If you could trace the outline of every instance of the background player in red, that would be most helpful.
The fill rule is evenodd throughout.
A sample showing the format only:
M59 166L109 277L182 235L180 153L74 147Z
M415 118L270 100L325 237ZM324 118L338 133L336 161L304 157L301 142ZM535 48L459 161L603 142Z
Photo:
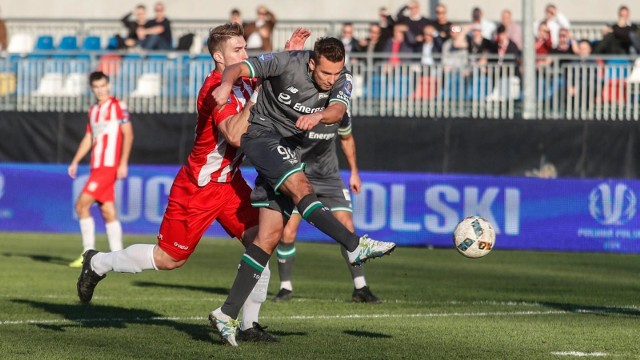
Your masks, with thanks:
M200 90L197 103L198 117L195 142L186 164L180 169L171 188L168 205L161 224L157 244L136 244L119 251L104 254L91 249L84 254L84 265L77 284L77 289L80 300L85 303L91 301L95 285L111 271L133 273L151 269L160 270L171 270L182 266L193 252L208 227L217 219L230 236L239 238L245 246L251 244L257 232L258 210L251 205L250 199L251 189L241 175L239 166L244 156L239 148L240 137L247 129L250 110L257 96L255 79L243 78L234 83L228 95L228 102L219 108L211 94L220 84L222 72L227 66L247 59L246 46L241 25L233 23L219 26L211 31L208 40L208 48L217 67L206 78ZM261 304L265 301L270 274L267 269L244 304L242 322L238 339L248 341L277 341L274 337L264 332L258 323L258 315ZM289 43L292 48L302 48L306 39L311 34L308 30L297 29Z
M122 250L122 229L116 213L114 198L114 189L116 180L126 178L128 171L128 162L134 136L126 105L110 95L110 85L108 76L98 71L90 74L89 81L92 90L98 102L89 108L89 118L86 132L68 169L68 173L71 178L76 178L78 165L88 152L92 150L90 166L90 175L85 186L76 201L75 208L79 221L82 239L83 253L90 249L95 249L95 222L90 212L90 208L94 202L98 202L105 224L107 237L111 251ZM70 267L78 268L82 266L82 256L69 264Z

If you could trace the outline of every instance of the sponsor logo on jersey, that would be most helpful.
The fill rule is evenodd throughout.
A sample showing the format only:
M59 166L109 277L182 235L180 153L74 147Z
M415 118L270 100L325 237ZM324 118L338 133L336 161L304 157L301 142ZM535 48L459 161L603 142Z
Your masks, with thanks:
M290 105L291 103L291 97L289 94L281 93L278 96L278 101L286 105Z
M313 113L321 111L324 109L324 105L323 107L312 108L307 106L301 105L303 104L296 103L293 108L296 111L303 113Z
M287 88L287 91L292 92L290 93L296 94L299 90L296 88L292 86L291 86Z
M310 139L323 140L330 140L334 138L336 134L334 133L317 133L313 131L309 131L307 135L307 137Z
M636 213L636 208L637 198L634 192L626 184L618 183L614 187L606 183L602 183L592 190L589 196L589 210L592 217L601 224L606 225L622 225L632 220Z
M329 94L327 93L319 93L318 95L318 99L322 99L330 97L329 96Z
M261 61L268 61L273 59L273 55L270 51L269 53L265 53L258 56L258 59Z
M180 243L174 242L174 244L173 245L178 248L182 250L188 250L189 248L189 246L178 244Z

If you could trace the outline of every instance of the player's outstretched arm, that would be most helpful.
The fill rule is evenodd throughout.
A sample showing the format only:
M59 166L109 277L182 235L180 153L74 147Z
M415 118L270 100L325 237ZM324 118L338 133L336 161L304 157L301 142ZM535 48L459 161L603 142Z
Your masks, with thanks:
M222 79L221 83L212 93L213 98L219 106L226 104L233 85L239 78L244 77L250 77L251 75L250 70L247 64L241 62L225 67L224 71L222 75Z
M290 39L286 41L284 49L287 51L303 50L307 39L308 39L311 34L311 30L300 28L294 29L294 31Z
M314 113L300 116L296 123L296 127L302 130L306 131L311 129L321 122L326 124L330 124L335 123L342 120L347 108L343 103L335 101L331 103L324 110Z

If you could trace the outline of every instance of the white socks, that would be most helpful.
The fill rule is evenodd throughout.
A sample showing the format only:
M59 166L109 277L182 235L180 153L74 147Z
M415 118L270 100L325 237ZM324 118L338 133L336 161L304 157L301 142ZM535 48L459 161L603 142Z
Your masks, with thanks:
M294 290L292 288L292 282L290 281L281 281L280 284L280 289L285 289L290 291Z
M86 250L95 249L95 223L93 217L87 217L79 220L83 249L83 254ZM110 249L114 251L122 250L123 246L122 237L122 230L121 223L117 220L105 224L105 227Z
M156 245L150 244L138 244L127 247L123 250L106 253L97 253L91 260L91 265L94 271L99 275L103 275L111 271L126 273L137 273L145 270L156 269L153 257L153 250Z
M110 249L112 252L115 251L122 250L123 246L122 237L122 230L121 223L117 220L110 222L105 224L106 232Z
M366 286L367 284L364 276L358 276L354 278L353 279L355 289L360 289Z
M87 250L91 249L95 249L95 225L93 217L89 217L85 218L79 220L83 249L83 254Z
M241 330L246 330L253 327L253 322L258 323L259 312L262 304L266 301L269 281L271 272L270 273L269 264L267 263L258 281L242 307L242 319Z

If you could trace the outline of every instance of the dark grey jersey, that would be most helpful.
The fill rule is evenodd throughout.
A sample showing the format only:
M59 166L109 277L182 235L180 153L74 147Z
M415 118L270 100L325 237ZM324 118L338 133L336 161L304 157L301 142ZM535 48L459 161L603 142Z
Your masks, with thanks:
M277 131L280 135L300 144L304 135L303 131L294 126L299 116L324 110L332 102L339 101L349 107L352 88L352 76L345 68L330 91L322 91L317 88L311 77L311 73L308 66L312 51L289 51L277 53L267 53L244 60L251 72L250 77L258 77L262 79L262 88L259 93L257 104L252 109L251 124L269 127Z
M351 118L347 111L341 122L333 124L324 124L320 123L306 133L301 150L301 161L306 163L305 173L311 182L315 179L341 179L339 171L339 166L336 148L336 135L341 136L345 136L351 134Z

